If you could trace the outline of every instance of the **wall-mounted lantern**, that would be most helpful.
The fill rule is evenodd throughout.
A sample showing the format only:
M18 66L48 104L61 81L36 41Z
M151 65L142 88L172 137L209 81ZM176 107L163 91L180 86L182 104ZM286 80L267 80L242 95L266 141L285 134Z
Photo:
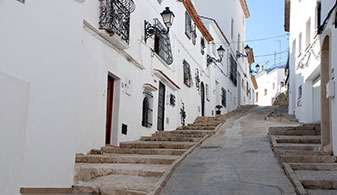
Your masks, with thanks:
M160 29L156 26L150 24L149 22L145 21L145 35L144 39L146 43L147 39L154 35L154 34L158 32L162 34L168 34L169 32L169 30L173 23L175 16L173 12L168 8L170 7L166 7L166 9L160 14L165 25L167 29L166 30L162 30Z
M241 52L237 51L236 54L237 59L238 58L243 57L247 57L249 53L251 50L251 49L247 44L246 47L244 49L246 54L242 54Z
M208 55L207 58L207 66L208 66L212 63L221 62L224 56L225 52L225 50L222 46L221 44L220 46L217 50L219 58L220 59L217 59Z

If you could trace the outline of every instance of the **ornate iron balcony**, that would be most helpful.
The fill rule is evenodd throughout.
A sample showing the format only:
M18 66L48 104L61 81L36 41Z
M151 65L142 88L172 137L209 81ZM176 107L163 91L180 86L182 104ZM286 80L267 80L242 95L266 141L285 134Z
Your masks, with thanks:
M135 9L135 5L133 1L134 0L100 0L100 7L101 11L100 18L99 27L101 30L105 30L108 34L113 35L117 35L123 40L127 43L129 43L130 25L130 15Z

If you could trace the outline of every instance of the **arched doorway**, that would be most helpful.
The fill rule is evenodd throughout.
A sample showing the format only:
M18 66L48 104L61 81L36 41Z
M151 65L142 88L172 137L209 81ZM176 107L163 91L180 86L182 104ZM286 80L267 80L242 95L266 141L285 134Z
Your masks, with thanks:
M205 83L201 82L200 90L201 96L201 116L205 116L205 89L204 84Z
M321 59L321 130L321 135L322 149L327 152L331 152L332 150L332 141L331 120L331 100L326 97L326 85L329 81L331 76L330 71L331 73L330 50L331 52L330 45L330 37L328 34L324 39L322 46Z

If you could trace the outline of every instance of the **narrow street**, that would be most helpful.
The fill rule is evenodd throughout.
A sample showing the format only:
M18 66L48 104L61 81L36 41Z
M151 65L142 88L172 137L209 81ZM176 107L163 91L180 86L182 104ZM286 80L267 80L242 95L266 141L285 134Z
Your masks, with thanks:
M205 142L183 161L172 176L161 193L164 195L174 194L189 195L201 194L199 195L212 194L226 195L233 194L244 194L255 195L270 194L274 195L281 194L295 194L294 188L287 178L283 170L280 166L272 151L269 139L267 135L269 126L277 126L282 124L265 121L265 117L274 109L270 107L258 107L251 110L239 118L230 120L225 123L220 131Z

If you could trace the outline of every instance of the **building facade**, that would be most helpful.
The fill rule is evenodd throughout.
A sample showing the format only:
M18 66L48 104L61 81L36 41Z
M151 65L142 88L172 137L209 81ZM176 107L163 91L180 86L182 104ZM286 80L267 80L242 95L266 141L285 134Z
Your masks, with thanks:
M285 83L286 80L285 69L284 67L273 67L275 68L265 69L261 70L260 72L255 75L258 88L255 95L255 101L257 105L262 106L272 106L276 97L282 93L286 92L286 88Z
M202 2L193 0L177 1L165 1L99 0L95 1L75 0L60 0L52 3L41 1L18 1L6 0L0 3L0 22L3 26L3 35L0 39L0 94L1 164L0 188L2 194L18 194L20 188L39 188L44 187L59 188L72 186L76 153L87 153L92 149L98 149L106 144L118 146L120 142L135 140L161 130L168 131L192 122L199 116L215 116L216 106L221 105L223 114L233 110L239 105L252 104L254 100L254 89L250 74L247 57L244 57L245 21L249 14L246 2L242 0L231 2L236 9L229 9L228 5L221 5L229 14L219 17L233 22L218 24L211 16L200 17L198 8L202 7ZM174 13L175 19L168 32L161 15L167 6ZM220 46L226 49L222 58L217 51ZM236 40L241 44L230 44Z

